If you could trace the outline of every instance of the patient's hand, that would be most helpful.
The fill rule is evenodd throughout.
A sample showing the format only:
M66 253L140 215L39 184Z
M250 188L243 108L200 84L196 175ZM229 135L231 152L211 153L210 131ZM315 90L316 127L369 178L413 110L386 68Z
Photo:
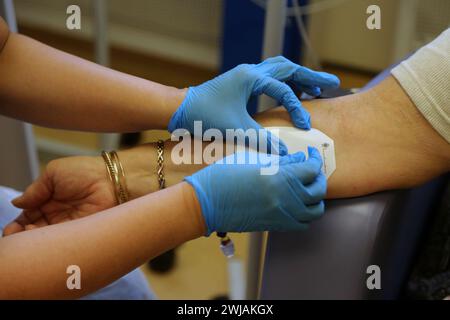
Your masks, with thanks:
M107 173L106 167L101 156L95 157L68 157L51 161L38 179L26 189L23 195L12 201L14 205L24 210L16 220L5 227L4 232L5 236L18 232L48 225L65 222L90 215L112 207L117 204L112 184ZM118 152L119 157L123 165L125 171L130 198L133 199L156 190L157 179L152 172L152 158L156 169L156 151L154 145L150 144ZM168 178L170 185L174 179L172 173Z
M337 168L328 181L327 198L334 198L358 196L384 190L416 186L450 170L450 145L436 132L419 112L393 77L388 77L377 86L361 93L332 99L306 101L302 103L311 115L312 127L319 129L334 140L335 146ZM257 115L256 119L262 126L292 126L288 115L281 107Z
M21 231L67 221L85 216L115 206L115 197L111 183L105 172L105 166L101 158L95 157L71 157L55 160L50 162L41 176L32 184L26 190L22 196L12 201L14 205L24 210L18 218L4 229L4 236Z
M15 206L24 209L22 213L16 220L5 227L3 234L7 236L14 233L44 226L68 221L87 216L117 205L112 184L108 176L105 164L101 156L95 157L68 157L51 161L38 179L26 189L23 195L12 202ZM156 171L157 152L155 144L146 144L117 153L124 168L130 200L158 190ZM166 156L165 164L166 187L170 186L180 182L186 176L201 169L204 165L176 165L171 162L170 156ZM165 146L165 152L169 155L175 143L167 142Z

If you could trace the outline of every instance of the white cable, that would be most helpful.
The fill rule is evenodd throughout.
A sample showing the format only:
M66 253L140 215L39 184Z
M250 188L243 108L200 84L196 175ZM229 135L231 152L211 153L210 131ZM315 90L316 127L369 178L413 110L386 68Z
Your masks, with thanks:
M325 0L321 1L318 1L314 3L302 6L302 13L303 15L307 15L317 13L323 11L332 9L336 7L345 2L349 1L351 0ZM253 3L260 7L264 9L266 8L266 0L252 0ZM290 16L294 16L295 14L293 8L288 8L287 11L287 15Z
M308 5L300 6L298 0L293 0L292 8L287 8L287 16L294 16L295 18L299 33L302 41L306 48L306 54L310 57L313 68L318 70L322 70L320 60L312 45L302 18L305 15L309 15L323 11L332 9L350 0L325 0L318 2L313 3ZM266 0L252 0L253 3L264 9L266 8Z
M318 1L314 3L302 6L302 14L304 15L308 15L316 13L323 11L334 9L336 7L346 2L351 1L349 0L324 0L322 1ZM295 15L294 8L288 8L288 16L292 16Z

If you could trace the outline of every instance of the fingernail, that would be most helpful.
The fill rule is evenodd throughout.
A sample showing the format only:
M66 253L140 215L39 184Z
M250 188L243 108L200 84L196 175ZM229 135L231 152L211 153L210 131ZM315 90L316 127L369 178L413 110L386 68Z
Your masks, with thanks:
M313 95L316 97L320 96L321 92L321 89L318 87L314 87L313 91Z
M305 121L304 119L301 123L301 124L300 128L305 130L309 130L311 129L311 125L309 119Z
M302 120L300 121L299 121L295 123L296 127L297 127L304 130L310 130L310 127L309 123L306 122Z

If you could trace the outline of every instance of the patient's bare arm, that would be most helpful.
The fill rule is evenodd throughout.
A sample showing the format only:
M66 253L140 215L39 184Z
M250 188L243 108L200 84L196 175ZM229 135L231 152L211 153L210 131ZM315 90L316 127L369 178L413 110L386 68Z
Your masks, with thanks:
M330 99L306 101L302 103L311 114L312 126L324 132L335 141L337 169L329 180L327 198L334 198L358 196L382 190L416 186L450 170L450 144L435 131L417 109L394 78L391 75L374 88L357 94ZM256 120L264 126L292 126L289 116L281 107L256 115Z
M360 196L381 190L412 187L450 170L450 145L429 124L417 110L394 78L389 77L371 90L352 95L333 99L305 101L303 104L311 114L312 125L332 138L335 144L337 168L329 180L327 198ZM69 220L91 214L114 205L114 194L101 157L74 157L57 160L51 163L40 179L27 189L25 196L15 201L15 205L26 209L19 219L4 230L6 235L33 228ZM156 165L156 152L155 145L149 144L118 153L127 173L127 182L132 199L157 190ZM175 165L166 157L165 169L167 187L177 183L187 176L202 168L205 165ZM292 126L290 118L284 108L277 108L257 115L256 119L264 126ZM174 145L173 141L166 144L168 155ZM59 213L61 204L65 209L63 214ZM87 200L80 201L80 196ZM73 172L81 173L74 176Z

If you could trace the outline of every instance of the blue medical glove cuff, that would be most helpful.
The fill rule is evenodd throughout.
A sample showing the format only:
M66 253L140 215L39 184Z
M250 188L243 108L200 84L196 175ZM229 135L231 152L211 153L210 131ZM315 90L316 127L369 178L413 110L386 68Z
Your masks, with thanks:
M196 194L198 200L200 204L202 212L205 222L207 230L205 236L207 237L216 230L212 226L212 222L211 220L213 216L213 211L212 206L208 198L201 185L198 181L194 179L190 176L184 178L184 180L192 186Z
M189 100L190 94L193 88L194 87L189 87L187 91L184 99L171 118L168 125L168 131L171 133L177 129L181 128L182 126L185 109L187 106Z
M171 133L177 129L178 128L178 124L180 121L181 115L183 111L182 110L181 105L172 116L169 122L167 130Z

